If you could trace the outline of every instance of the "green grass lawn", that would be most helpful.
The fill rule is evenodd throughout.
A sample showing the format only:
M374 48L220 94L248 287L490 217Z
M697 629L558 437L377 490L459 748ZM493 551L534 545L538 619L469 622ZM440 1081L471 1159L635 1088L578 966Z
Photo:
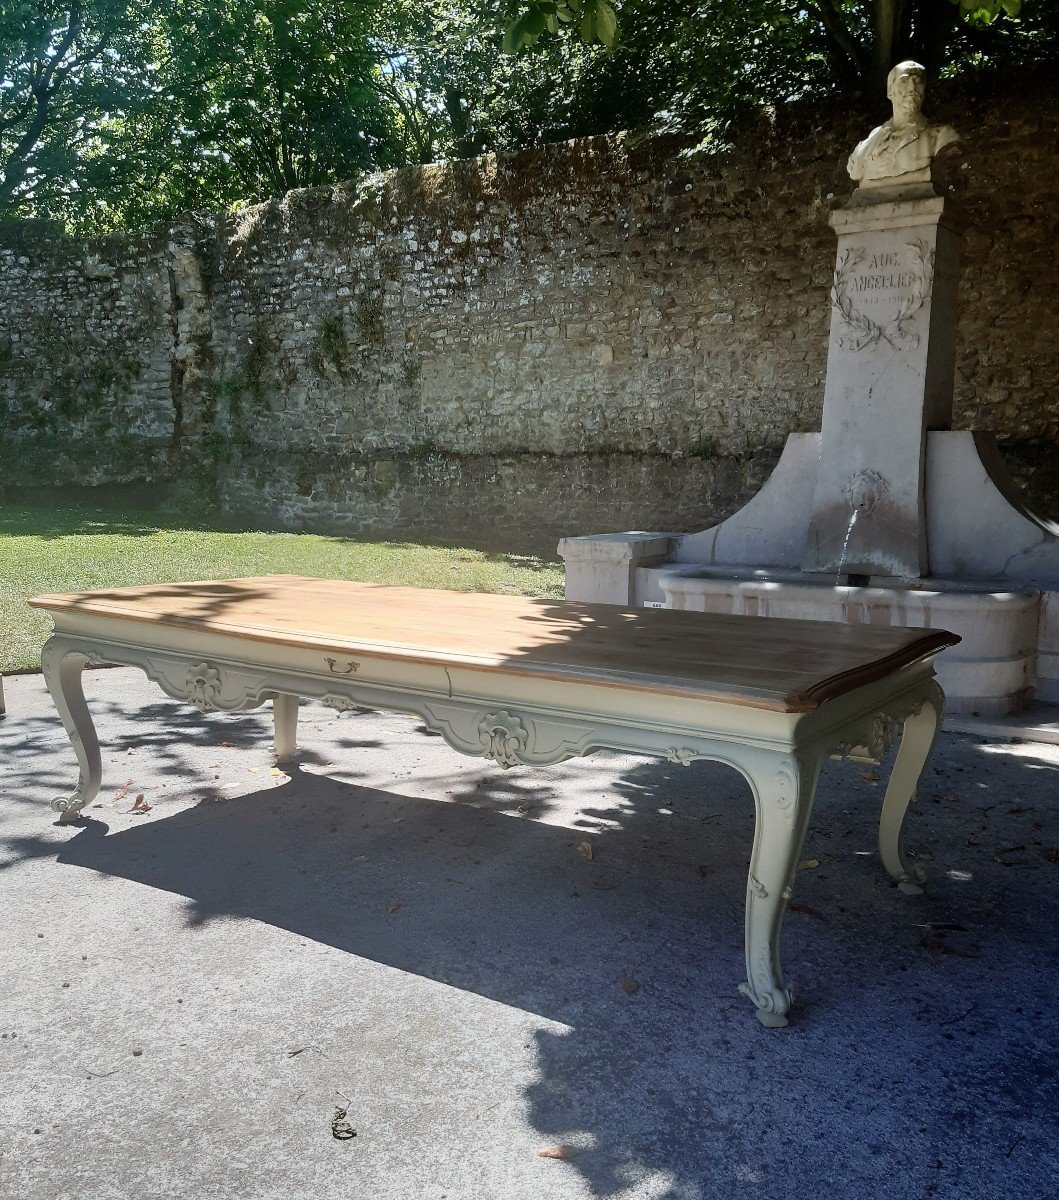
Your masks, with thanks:
M39 593L73 591L147 583L285 573L424 587L555 597L563 596L562 565L533 556L403 541L375 541L303 534L231 531L197 519L184 521L148 511L71 506L39 507L7 505L0 508L0 671L39 669L40 650L51 629L48 617L26 606L25 599Z

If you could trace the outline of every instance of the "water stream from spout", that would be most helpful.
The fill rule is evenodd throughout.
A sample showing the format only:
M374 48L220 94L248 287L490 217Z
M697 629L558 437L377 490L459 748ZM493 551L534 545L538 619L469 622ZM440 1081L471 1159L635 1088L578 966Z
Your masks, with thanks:
M845 536L839 559L838 571L836 577L836 586L842 586L844 574L844 564L851 536L858 518L860 510L858 507L854 506Z

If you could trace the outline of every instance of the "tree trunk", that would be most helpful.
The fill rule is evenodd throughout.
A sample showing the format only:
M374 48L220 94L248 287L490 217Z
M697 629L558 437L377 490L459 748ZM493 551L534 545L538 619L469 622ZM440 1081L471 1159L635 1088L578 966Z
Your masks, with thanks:
M873 97L885 91L886 78L891 68L899 61L905 18L906 0L871 0L870 14L872 30L872 42L870 56L870 77L869 84Z
M944 64L947 48L958 23L958 11L956 5L949 3L933 3L929 0L918 0L914 10L911 40L911 52L926 68L930 78L936 78Z

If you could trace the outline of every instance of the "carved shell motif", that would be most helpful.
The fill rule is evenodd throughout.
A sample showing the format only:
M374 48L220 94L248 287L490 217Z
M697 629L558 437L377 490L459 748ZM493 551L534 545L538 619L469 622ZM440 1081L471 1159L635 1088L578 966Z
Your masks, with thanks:
M505 769L519 764L523 761L521 755L528 743L528 732L520 717L505 711L483 715L478 725L480 743L486 756L491 758Z
M858 737L856 741L840 743L835 749L836 756L845 757L860 749L866 749L869 757L879 762L886 756L896 740L901 726L898 720L883 712L877 712L871 718L864 730L863 736Z
M187 697L190 702L201 711L205 712L216 707L222 688L222 678L220 670L204 662L189 667L186 677Z

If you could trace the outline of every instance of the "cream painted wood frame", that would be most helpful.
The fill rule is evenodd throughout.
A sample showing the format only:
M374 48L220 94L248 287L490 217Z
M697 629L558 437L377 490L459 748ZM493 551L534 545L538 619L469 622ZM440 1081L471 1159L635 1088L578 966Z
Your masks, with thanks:
M930 655L802 713L776 711L684 695L654 694L645 716L643 691L590 682L558 681L529 674L474 670L455 662L337 658L320 650L70 610L49 610L57 629L42 651L43 674L78 757L80 776L74 792L51 802L61 821L74 821L97 794L101 783L101 752L82 688L82 669L89 664L124 664L140 668L170 696L204 710L246 710L273 701L276 755L281 761L295 754L299 697L320 700L336 708L364 707L415 715L459 752L493 759L501 766L549 764L604 748L657 756L681 765L708 759L729 765L748 780L757 817L746 894L745 939L746 981L740 985L764 1026L785 1027L793 998L784 982L780 957L781 923L796 875L822 761L828 756L881 759L904 730L882 808L878 842L883 864L905 894L920 893L924 873L905 856L898 842L903 819L942 722L944 702Z

